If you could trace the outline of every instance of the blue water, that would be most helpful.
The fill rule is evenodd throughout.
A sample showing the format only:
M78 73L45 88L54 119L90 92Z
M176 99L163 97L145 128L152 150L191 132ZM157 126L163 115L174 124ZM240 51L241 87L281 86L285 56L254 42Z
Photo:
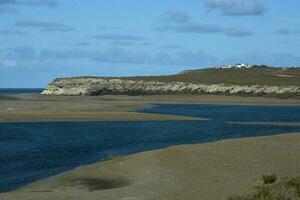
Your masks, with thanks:
M4 88L0 88L0 95L4 95L19 94L34 93L40 93L44 90L43 89L39 88L6 88L8 89Z
M268 106L237 106L215 105L166 105L157 105L153 108L140 110L142 112L174 114L203 117L211 119L210 121L179 121L174 122L170 121L162 122L50 122L28 123L0 123L0 191L3 192L11 190L36 180L68 170L72 169L78 166L109 158L115 156L128 154L152 149L156 149L178 144L187 144L209 142L229 138L235 138L255 136L270 135L293 132L300 132L300 126L245 125L225 123L229 121L300 121L300 107Z
M219 121L229 122L227 121L257 122L279 122L300 122L300 106L280 106L250 105L246 106L242 105L188 105L180 104L182 105L172 104L157 104L153 106L155 107L138 110L141 112L148 113L165 114L180 115L194 117L202 117Z

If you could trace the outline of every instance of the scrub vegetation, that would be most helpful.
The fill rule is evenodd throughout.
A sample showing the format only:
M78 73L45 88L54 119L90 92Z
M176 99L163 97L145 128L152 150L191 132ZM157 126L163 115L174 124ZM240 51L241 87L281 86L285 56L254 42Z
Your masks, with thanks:
M300 200L300 176L285 178L278 180L277 176L273 174L271 175L263 175L262 178L262 184L259 185L255 187L255 191L252 193L247 194L243 195L233 195L227 198L226 200Z
M219 84L223 83L225 84L248 85L270 85L293 86L300 86L300 68L283 68L261 67L254 67L250 68L234 69L236 68L224 69L210 68L198 70L189 70L175 75L159 76L130 77L124 79L137 80L157 81L164 82L172 82L174 81L192 83L215 84Z

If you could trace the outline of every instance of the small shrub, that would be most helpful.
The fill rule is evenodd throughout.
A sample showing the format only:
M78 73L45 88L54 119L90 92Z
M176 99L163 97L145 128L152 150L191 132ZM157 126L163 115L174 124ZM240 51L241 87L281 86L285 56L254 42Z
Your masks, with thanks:
M255 200L272 200L273 196L270 188L265 186L260 186L256 187L256 193L254 194L252 199Z
M282 189L277 191L276 192L274 196L274 200L296 200L298 199L293 191L289 190L285 189L287 190Z
M279 180L281 181L277 181L277 176L273 174L274 175L263 175L262 180L263 180L263 184L255 187L255 192L254 192L249 195L236 195L226 198L226 200L300 200L300 176L298 176L290 178L283 178ZM270 183L275 183L273 184Z
M298 177L294 177L290 179L287 183L287 187L290 188L291 188L295 189L297 196L300 197L300 176L296 176Z
M252 198L248 195L233 195L227 198L225 199L228 200L252 200Z
M276 182L278 178L277 175L273 174L271 175L263 175L262 178L264 184L271 184Z

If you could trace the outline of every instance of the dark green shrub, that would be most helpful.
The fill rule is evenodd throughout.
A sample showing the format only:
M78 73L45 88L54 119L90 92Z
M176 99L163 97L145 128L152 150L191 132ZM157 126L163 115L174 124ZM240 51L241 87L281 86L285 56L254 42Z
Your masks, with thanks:
M300 176L296 176L298 177L294 177L290 179L287 183L287 187L290 188L296 189L295 190L296 192L298 197L300 197Z
M249 195L235 195L231 196L225 199L228 200L253 200L251 196Z
M255 200L272 200L273 198L273 196L270 188L265 186L259 186L257 187L256 188L256 193L254 194L252 199Z
M262 177L263 183L266 184L271 184L276 182L277 180L278 179L276 174L266 175L264 174Z

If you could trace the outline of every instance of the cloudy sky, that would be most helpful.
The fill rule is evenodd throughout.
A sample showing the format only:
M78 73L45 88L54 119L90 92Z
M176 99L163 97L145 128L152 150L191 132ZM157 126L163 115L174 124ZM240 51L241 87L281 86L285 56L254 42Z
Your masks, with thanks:
M0 87L44 87L46 83L57 77L85 75L112 76L137 75L153 75L175 73L186 69L201 68L221 64L242 62L252 64L266 64L276 66L300 66L300 0L292 0L175 0L71 0L0 0Z

